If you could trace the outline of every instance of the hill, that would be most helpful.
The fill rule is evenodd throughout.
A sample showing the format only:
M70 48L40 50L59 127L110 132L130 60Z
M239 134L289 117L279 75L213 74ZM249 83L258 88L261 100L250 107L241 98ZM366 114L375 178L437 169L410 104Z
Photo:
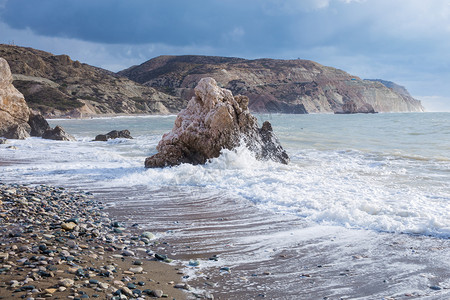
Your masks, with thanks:
M213 77L220 86L231 90L233 94L240 94L248 96L250 100L249 108L254 112L306 113L329 113L342 111L344 103L354 102L358 108L369 103L377 112L406 112L425 111L420 101L413 98L407 93L402 92L379 81L363 80L336 68L328 67L312 61L304 60L287 60L265 59L249 60L238 58L187 55L189 56L160 56L149 60L138 66L134 66L117 73L144 85L179 98L185 101L191 98L193 94L193 88L202 77Z
M8 61L14 79L13 84L25 96L25 100L32 109L39 110L44 116L49 117L71 116L76 117L103 114L170 113L176 113L186 104L178 98L168 95L148 86L144 86L106 70L71 60L68 55L54 55L50 53L30 48L0 44L0 56Z

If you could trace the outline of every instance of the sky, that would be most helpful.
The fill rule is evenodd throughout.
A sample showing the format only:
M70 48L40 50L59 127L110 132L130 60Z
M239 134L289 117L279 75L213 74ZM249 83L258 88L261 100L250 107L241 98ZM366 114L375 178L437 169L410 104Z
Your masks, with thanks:
M343 70L361 78L390 80L406 87L414 97L421 100L427 111L450 111L450 0L38 0L0 0L0 43L30 47L56 54L67 54L74 60L107 69L115 72L144 62L159 55L202 55L229 56L245 58L306 59Z

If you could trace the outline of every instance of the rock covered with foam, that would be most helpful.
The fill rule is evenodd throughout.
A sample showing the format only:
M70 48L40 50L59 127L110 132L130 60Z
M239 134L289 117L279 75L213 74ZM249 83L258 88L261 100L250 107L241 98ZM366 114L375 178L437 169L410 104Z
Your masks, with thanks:
M231 91L219 87L213 78L202 78L195 89L195 95L189 102L186 109L182 110L176 118L174 127L171 132L164 134L157 147L158 153L146 159L145 166L151 168L178 165L182 163L203 164L209 159L218 157L222 149L233 149L243 143L255 154L256 158L264 160L271 160L286 164L290 161L286 152L281 146L278 140L274 135L270 123L266 121L261 128L258 128L257 120L250 112L248 108L248 97L239 95L233 96Z

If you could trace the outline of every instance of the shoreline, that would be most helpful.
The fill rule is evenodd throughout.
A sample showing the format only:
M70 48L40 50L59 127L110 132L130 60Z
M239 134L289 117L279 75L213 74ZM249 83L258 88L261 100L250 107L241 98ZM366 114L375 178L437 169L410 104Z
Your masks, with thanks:
M49 117L45 117L46 120L76 120L99 119L117 118L150 117L176 117L179 113L163 114L133 114L119 113L117 114L101 114L91 115L80 117L73 117L69 116L65 117L61 116ZM435 111L437 112L430 111L426 111L420 112L412 111L410 112L377 112L377 114L414 114L419 113L417 114L430 113L449 113L444 111ZM259 115L292 115L290 114L275 112L259 112L251 111L252 114ZM334 115L337 113L329 112L325 112L323 113L318 113L296 114L297 115ZM343 113L337 115L353 115L351 114L347 114ZM356 115L365 114L363 113L356 113Z
M186 290L191 288L181 280L182 272L175 266L158 260L151 248L158 243L150 233L143 233L138 226L131 228L125 228L116 221L110 219L107 213L103 212L104 206L89 193L68 191L61 187L17 185L0 183L0 218L1 222L0 253L0 299L19 297L30 299L49 298L47 297L78 299L88 298L111 299L155 298L188 299Z

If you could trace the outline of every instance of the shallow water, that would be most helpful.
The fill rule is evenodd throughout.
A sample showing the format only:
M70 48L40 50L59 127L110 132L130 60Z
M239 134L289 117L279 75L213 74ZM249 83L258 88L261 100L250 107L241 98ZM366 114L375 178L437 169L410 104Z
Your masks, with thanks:
M60 124L77 138L77 142L55 142L35 138L12 142L18 150L0 148L0 161L26 161L31 163L2 166L0 180L27 183L48 183L92 190L114 206L110 209L126 222L138 223L159 234L173 246L162 250L179 259L202 258L200 270L217 283L218 287L204 286L223 298L248 299L261 297L294 299L299 295L316 295L313 299L327 297L347 297L367 299L416 293L438 299L443 295L450 295L445 289L434 291L429 286L438 285L449 288L450 242L450 113L425 113L417 114L337 115L259 115L260 120L269 120L292 160L289 166L256 161L245 148L223 152L222 156L203 166L184 165L163 169L143 169L143 160L154 152L161 135L172 128L175 116L128 117L79 120L51 120L52 125ZM92 142L95 135L126 127L136 139ZM196 269L187 267L192 278L197 276L197 284L202 286L205 279ZM223 254L218 262L208 260L208 255ZM231 274L219 271L221 266L231 266Z

